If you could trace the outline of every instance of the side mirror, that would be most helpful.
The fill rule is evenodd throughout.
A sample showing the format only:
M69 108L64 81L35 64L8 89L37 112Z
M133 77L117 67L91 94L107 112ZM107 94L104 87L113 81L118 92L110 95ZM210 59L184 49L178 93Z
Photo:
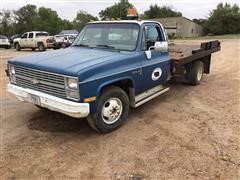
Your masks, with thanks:
M147 59L151 59L151 54L152 56L151 52L152 54L151 50L154 49L157 51L162 52L167 52L168 50L168 43L167 41L163 41L163 42L158 41L156 42L155 42L154 46L148 47L150 48L146 51L145 52Z
M168 50L168 42L166 41L161 41L163 42L158 41L156 42L155 42L154 46L149 47L149 50L154 49L157 51L162 52L167 52Z
M164 42L156 42L154 46L156 51L165 52L169 51L168 50L168 42L166 41L162 41Z

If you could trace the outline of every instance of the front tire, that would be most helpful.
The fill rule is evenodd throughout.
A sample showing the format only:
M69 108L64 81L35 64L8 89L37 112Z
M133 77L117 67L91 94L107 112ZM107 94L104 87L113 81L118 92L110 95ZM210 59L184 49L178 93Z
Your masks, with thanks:
M97 110L95 113L91 114L87 117L88 122L91 127L97 131L103 133L108 133L113 131L119 128L127 118L129 110L129 99L126 93L121 88L114 86L109 86L104 90L99 99L98 104Z

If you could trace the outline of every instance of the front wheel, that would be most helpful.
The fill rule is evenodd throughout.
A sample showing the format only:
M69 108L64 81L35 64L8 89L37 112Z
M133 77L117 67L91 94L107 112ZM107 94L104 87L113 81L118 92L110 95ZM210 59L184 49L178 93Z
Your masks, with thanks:
M123 123L127 117L128 116L129 108L129 99L126 93L121 88L113 86L110 86L104 90L99 99L98 104L97 110L95 113L91 114L87 117L88 122L91 127L97 131L103 133L108 133L113 131L119 128Z
M16 42L15 47L17 51L20 51L21 49L21 47L18 42L17 44Z

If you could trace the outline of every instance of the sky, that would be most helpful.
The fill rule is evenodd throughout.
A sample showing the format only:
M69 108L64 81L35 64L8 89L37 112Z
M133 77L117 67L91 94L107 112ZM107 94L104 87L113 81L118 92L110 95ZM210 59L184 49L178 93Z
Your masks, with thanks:
M29 4L33 4L39 7L44 6L52 9L56 11L61 18L66 19L71 21L75 18L78 11L81 10L86 11L94 16L98 16L98 13L103 9L114 4L119 0L0 0L0 9L15 10L25 5ZM199 18L206 18L209 14L209 12L215 8L221 2L225 3L234 4L235 3L239 5L239 0L129 0L129 2L133 4L137 9L140 14L147 10L151 4L157 4L160 6L166 5L177 11L179 11L186 17L190 19Z

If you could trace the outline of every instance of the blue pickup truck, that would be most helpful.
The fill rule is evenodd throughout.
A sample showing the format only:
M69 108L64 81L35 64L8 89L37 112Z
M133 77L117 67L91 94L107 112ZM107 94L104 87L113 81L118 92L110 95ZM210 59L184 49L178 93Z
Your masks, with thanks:
M59 112L77 118L81 118L86 117L90 126L97 131L103 133L108 133L120 127L126 119L130 108L135 108L164 93L169 90L168 81L179 77L186 83L193 85L197 85L200 83L203 73L209 74L210 70L211 54L220 50L220 41L203 42L199 48L194 48L191 46L170 45L163 26L159 22L149 21L125 20L127 21L100 21L88 23L85 27L79 34L71 46L65 49L54 51L50 51L34 55L14 58L8 61L8 67L6 72L10 79L8 86L8 91L13 94L22 101L31 102L40 108L44 108Z

